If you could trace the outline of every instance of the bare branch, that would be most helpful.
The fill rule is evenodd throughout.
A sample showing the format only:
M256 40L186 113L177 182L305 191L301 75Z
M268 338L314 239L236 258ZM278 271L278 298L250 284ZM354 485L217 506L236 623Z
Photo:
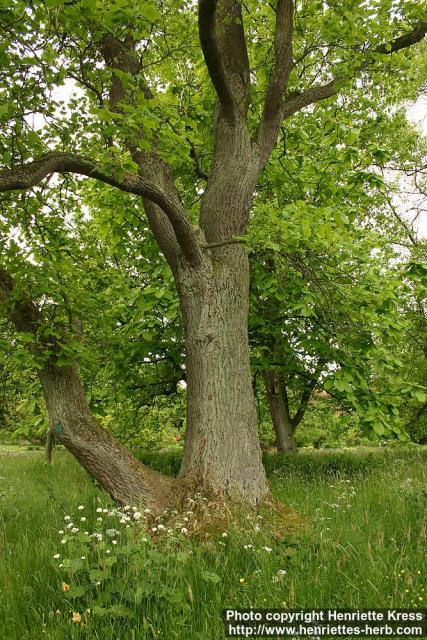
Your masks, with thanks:
M239 111L241 115L246 115L249 104L250 78L249 69L249 61L243 25L242 8L241 0L199 0L199 37L206 64L224 113L232 121Z
M93 178L117 188L125 192L132 193L147 198L159 206L169 218L179 244L184 254L191 263L202 262L202 253L194 234L191 224L175 190L171 191L160 189L156 182L141 172L137 174L126 172L121 178L114 174L109 175L100 167L90 160L69 154L50 152L38 159L10 170L0 171L0 192L25 189L35 186L52 173L72 173Z
M177 266L179 255L179 246L172 226L170 221L162 210L158 206L145 197L143 200L145 212L151 229L158 243L160 248L164 255L173 272L175 272Z
M233 99L230 88L227 81L224 67L221 58L215 33L218 0L199 0L198 11L198 17L199 37L204 57L209 74L216 91L219 100L225 114L231 117L233 113Z
M258 139L261 149L268 148L267 154L275 144L282 118L282 108L283 98L293 66L292 51L293 19L293 0L278 0L276 10L276 18L274 48L274 62L266 93L263 114L258 133Z

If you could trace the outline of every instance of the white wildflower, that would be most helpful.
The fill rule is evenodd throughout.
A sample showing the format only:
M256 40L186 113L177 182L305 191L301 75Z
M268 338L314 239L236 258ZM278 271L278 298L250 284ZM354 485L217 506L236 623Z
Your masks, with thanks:
M58 553L53 556L54 559L58 559L60 558L60 554Z
M78 510L84 510L85 507L83 505L79 505L78 508Z

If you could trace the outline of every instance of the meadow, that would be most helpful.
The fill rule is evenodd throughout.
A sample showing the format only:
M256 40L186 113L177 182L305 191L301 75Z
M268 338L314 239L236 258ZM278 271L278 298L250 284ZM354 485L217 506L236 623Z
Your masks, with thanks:
M289 511L290 527L278 527L264 514L254 514L223 526L221 522L202 536L192 535L194 510L189 503L186 512L146 525L145 514L131 509L116 510L108 498L64 450L56 450L52 466L45 465L42 452L0 446L0 638L11 640L70 639L115 639L218 640L223 637L222 608L227 607L313 608L318 607L381 607L425 608L427 449L420 447L361 449L338 451L302 451L291 460L268 454L265 461L274 495L299 515L292 526L294 514ZM144 454L139 456L164 472L173 472L179 461L176 454Z

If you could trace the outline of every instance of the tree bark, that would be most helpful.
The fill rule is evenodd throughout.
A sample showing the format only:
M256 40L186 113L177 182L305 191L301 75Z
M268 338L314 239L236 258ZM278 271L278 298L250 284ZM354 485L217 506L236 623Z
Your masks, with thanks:
M187 430L183 461L179 476L183 478L192 478L208 492L212 491L241 502L254 506L262 502L269 493L259 444L254 394L251 381L247 324L248 313L249 269L247 253L240 245L229 245L212 250L202 269L181 268L177 284L180 295L185 331L187 383Z
M276 445L279 452L286 454L296 454L297 448L294 437L294 428L285 398L285 392L279 371L269 370L264 372L264 376L266 392L271 417L276 437Z
M56 440L65 446L85 469L116 502L122 505L130 504L134 505L143 504L153 513L160 513L165 506L169 507L178 503L180 491L178 484L171 479L144 466L123 446L99 424L92 414L85 398L83 388L76 367L72 365L59 367L48 363L39 373L50 419L50 431L55 434Z
M51 464L52 460L52 456L54 445L54 435L50 429L49 429L46 436L45 449L45 463L47 464Z

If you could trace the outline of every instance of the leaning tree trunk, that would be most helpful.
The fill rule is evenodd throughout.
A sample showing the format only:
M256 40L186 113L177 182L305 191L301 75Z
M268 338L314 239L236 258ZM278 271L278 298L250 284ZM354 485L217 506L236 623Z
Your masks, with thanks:
M235 244L213 249L202 270L182 269L177 279L183 314L185 333L187 388L187 429L183 463L179 474L181 478L192 478L207 491L218 492L238 501L253 505L259 504L269 493L259 444L255 403L250 371L247 323L248 315L249 270L247 254L242 247Z
M286 405L283 386L279 372L272 370L264 372L266 394L269 406L272 421L276 436L276 445L279 452L286 454L293 454L297 452L297 448L294 437L294 429L289 412L289 408Z
M56 441L64 445L67 449L99 484L119 504L143 504L155 514L165 508L177 503L179 495L179 487L170 479L142 465L132 454L101 426L92 414L85 398L83 388L75 365L59 367L49 363L39 373L49 415L51 438L54 433Z

